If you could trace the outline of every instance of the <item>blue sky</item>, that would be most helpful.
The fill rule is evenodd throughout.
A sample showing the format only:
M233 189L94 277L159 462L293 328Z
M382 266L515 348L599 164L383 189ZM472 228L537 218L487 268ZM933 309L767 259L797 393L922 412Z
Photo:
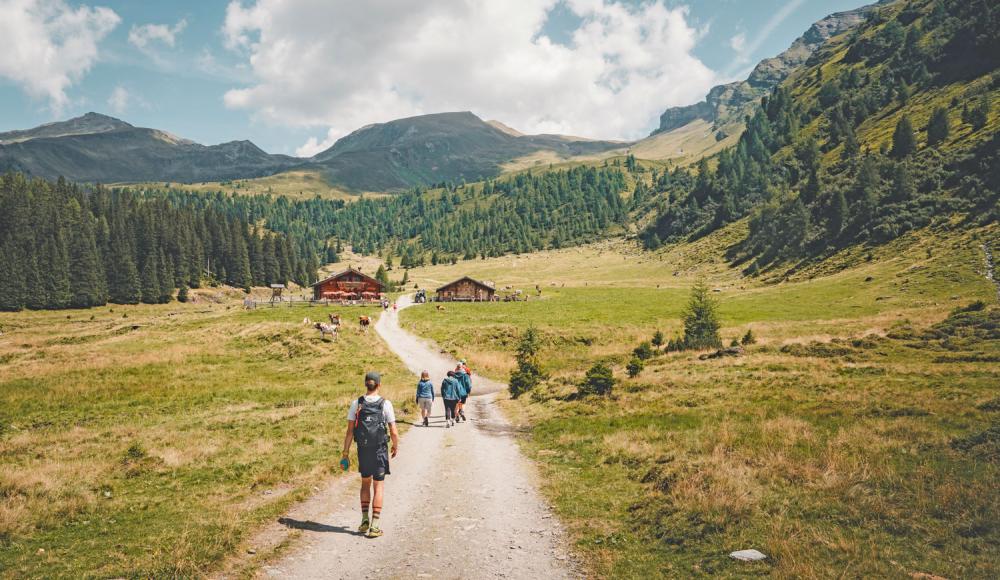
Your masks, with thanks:
M311 154L358 126L408 115L468 109L486 118L496 118L520 130L571 133L590 137L633 138L649 132L662 108L697 101L713 83L744 77L756 61L782 51L814 21L830 13L860 6L859 0L725 0L705 1L527 0L491 4L482 0L428 0L419 4L400 0L365 3L306 0L280 3L273 0L141 2L130 1L0 0L0 131L28 127L93 111L114 115L136 125L159 128L205 144L248 138L269 152ZM39 36L55 49L56 61L40 67Z

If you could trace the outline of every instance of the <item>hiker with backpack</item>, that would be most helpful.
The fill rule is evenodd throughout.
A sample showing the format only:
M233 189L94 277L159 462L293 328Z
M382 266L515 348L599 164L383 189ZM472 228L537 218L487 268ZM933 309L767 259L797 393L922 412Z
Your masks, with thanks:
M450 427L455 424L456 408L461 397L461 388L460 384L455 377L455 371L448 371L447 376L443 380L440 388L445 407L446 427Z
M471 379L462 361L457 365L454 372L456 380L460 383L460 398L456 410L456 421L466 421L464 410L464 406L471 391Z
M416 389L416 402L421 413L422 419L422 424L425 428L429 426L429 419L434 399L434 388L433 384L430 380L429 372L425 370L421 373L421 377Z
M399 438L392 403L379 395L380 375L376 372L370 372L365 375L366 394L353 402L348 412L341 464L345 471L349 465L349 453L352 441L357 443L359 471L361 478L360 498L362 521L358 531L370 538L381 537L383 533L379 525L383 502L385 476L390 474L389 459L397 454ZM391 439L391 451L386 447ZM369 504L372 514L369 520Z

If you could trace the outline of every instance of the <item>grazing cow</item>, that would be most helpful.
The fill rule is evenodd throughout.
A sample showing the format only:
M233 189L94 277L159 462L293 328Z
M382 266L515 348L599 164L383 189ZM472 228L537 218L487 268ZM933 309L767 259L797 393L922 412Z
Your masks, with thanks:
M338 314L331 314L333 313L329 314L329 319L331 324L338 327L341 325L341 316Z
M371 323L370 316L360 316L359 318L360 328L362 332L367 332L368 329Z
M336 340L338 333L338 327L334 325L319 322L315 323L315 328L320 331L321 335L321 339L325 339L325 334L330 334L333 339Z
M303 320L303 324L308 326L312 325L312 321L307 317L306 316Z
M438 304L435 308L439 311L443 311L446 309L444 305Z

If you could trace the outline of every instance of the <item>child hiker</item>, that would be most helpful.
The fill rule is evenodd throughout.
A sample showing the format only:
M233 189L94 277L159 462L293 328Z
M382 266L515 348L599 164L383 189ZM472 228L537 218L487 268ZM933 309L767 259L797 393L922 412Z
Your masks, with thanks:
M442 382L441 387L441 395L443 399L445 407L446 426L450 428L455 422L455 418L456 408L461 396L460 391L461 387L459 382L455 377L454 371L448 371L447 376Z
M429 419L434 399L434 388L433 384L430 380L429 372L425 370L421 373L421 377L416 388L416 402L421 413L423 426L429 426Z

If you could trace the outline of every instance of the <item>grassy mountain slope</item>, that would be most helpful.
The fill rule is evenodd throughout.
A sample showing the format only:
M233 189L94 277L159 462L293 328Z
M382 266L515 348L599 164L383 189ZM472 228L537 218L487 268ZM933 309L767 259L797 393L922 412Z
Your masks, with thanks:
M554 135L520 135L485 122L468 112L425 115L367 126L340 139L329 149L313 157L311 163L322 170L330 183L361 191L387 191L446 182L477 181L498 175L504 163L539 152L548 152L560 158L566 158L620 148L622 143L576 139Z

